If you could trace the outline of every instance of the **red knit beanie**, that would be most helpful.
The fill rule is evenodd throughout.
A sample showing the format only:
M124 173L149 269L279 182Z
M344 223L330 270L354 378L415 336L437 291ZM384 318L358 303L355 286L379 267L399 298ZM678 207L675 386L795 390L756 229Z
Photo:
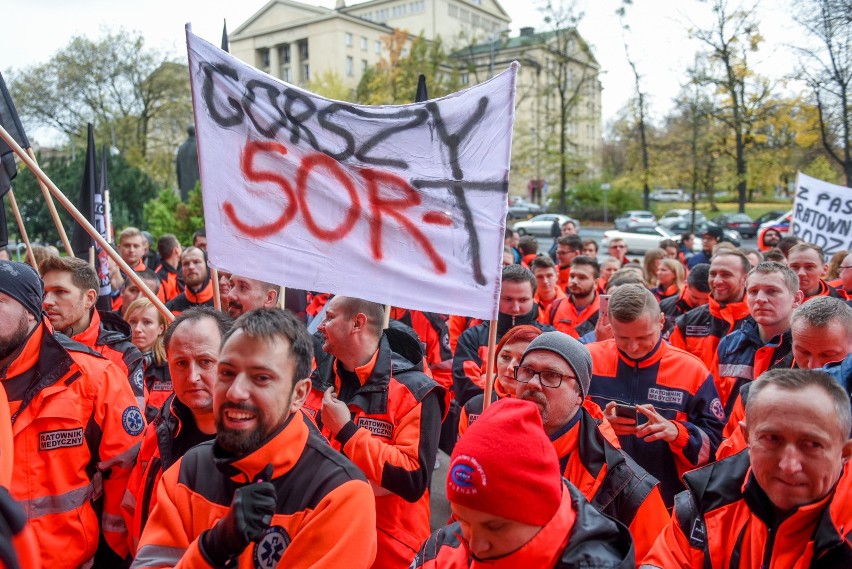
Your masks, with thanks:
M504 398L492 404L488 408L458 441L453 451L447 477L447 497L449 501L472 509L530 525L544 526L553 518L561 503L563 487L558 458L551 442L545 435L538 407L533 402L512 398Z

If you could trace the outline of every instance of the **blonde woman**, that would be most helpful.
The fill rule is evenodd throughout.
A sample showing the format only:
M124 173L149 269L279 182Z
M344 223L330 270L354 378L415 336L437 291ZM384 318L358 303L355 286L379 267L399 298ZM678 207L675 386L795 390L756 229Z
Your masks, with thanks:
M657 286L657 281L656 274L661 260L667 257L666 251L660 248L655 248L646 252L643 258L643 266L646 277L646 284L651 290Z
M145 356L144 394L145 398L145 414L148 422L152 421L157 415L164 402L173 391L163 340L163 336L168 325L164 317L148 299L143 297L135 300L125 310L124 317L130 326L132 333L131 341Z
M656 277L657 285L651 291L659 301L679 294L683 290L685 279L685 271L682 263L674 259L667 258L661 260L657 269Z

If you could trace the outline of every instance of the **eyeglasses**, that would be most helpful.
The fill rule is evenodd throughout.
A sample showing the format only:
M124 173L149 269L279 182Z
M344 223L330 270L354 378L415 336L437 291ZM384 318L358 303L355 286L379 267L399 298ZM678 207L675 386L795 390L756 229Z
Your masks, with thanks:
M535 376L539 377L540 384L544 387L555 389L559 387L564 380L576 379L575 376L564 374L549 370L543 370L539 371L527 366L515 366L514 373L515 380L521 383L529 383Z

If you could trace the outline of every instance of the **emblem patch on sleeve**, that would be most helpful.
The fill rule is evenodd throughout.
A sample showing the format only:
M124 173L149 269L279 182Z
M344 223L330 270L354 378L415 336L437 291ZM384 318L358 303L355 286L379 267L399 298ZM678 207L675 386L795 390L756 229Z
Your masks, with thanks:
M142 414L140 410L137 406L130 406L123 411L122 418L122 425L127 433L132 436L137 436L144 430L145 422Z
M289 536L283 527L279 526L273 526L268 528L257 543L254 549L254 567L257 569L272 569L277 567L291 541Z
M73 447L83 445L83 427L80 428L39 432L39 451L47 451L65 447Z

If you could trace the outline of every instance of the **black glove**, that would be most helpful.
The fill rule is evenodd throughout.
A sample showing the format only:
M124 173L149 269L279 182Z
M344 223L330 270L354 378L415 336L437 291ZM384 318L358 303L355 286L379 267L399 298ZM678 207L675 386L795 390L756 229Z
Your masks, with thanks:
M240 555L252 541L256 541L270 525L275 509L277 496L273 485L270 481L274 468L269 463L253 482L236 490L229 511L214 527L201 534L199 543L202 554L213 567L224 567L229 560Z

